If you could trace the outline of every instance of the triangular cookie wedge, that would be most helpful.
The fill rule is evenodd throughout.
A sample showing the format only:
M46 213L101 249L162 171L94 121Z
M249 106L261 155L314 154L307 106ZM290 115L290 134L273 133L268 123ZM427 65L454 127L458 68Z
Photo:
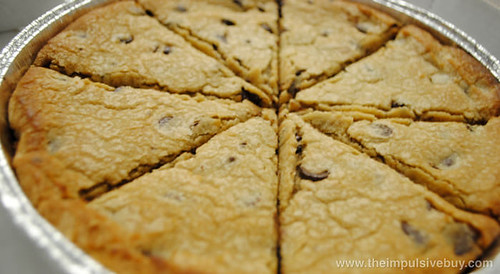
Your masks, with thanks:
M500 233L500 228L494 220L488 217L459 210L435 194L408 179L394 170L362 153L317 131L292 113L280 126L280 161L280 209L281 269L283 273L355 273L373 272L378 267L373 263L390 260L409 263L407 270L418 272L431 272L456 273L461 270L460 261L476 260ZM417 260L443 261L448 260L450 267L432 268L432 264L414 265ZM385 266L383 273L401 273L401 265ZM357 268L351 261L359 262Z
M161 25L156 19L152 18L137 4L132 1L122 1L96 9L78 19L49 41L39 53L35 61L35 65L49 67L71 75L77 75L89 77L93 80L102 82L114 86L152 87L177 93L200 93L239 100L243 97L252 97L266 105L271 105L271 98L259 89L236 76L226 67L214 59L194 48L180 36Z
M180 266L192 272L229 273L277 273L277 258L276 254L277 242L276 204L277 200L277 137L275 124L258 117L239 124L216 136L196 150L195 154L178 162L172 167L160 168L120 188L107 193L89 203L90 207L108 216L129 231L142 234L144 253L164 260L170 264Z
M282 6L280 53L280 101L284 102L293 97L297 91L306 88L339 72L347 64L357 60L376 50L388 40L394 36L397 30L397 22L389 16L381 12L361 4L344 1L317 0L313 1L299 0L284 0Z
M458 48L442 45L428 33L412 25L402 28L395 40L387 43L385 47L373 54L349 66L341 73L308 89L299 92L296 97L296 102L303 106L312 106L320 109L339 110L354 110L371 113L378 117L407 117L423 120L452 120L477 122L484 121L500 112L500 84L480 63Z
M136 177L174 158L183 152L188 151L199 146L216 134L236 124L259 114L261 110L252 103L246 100L240 103L229 100L218 99L210 100L200 95L195 97L151 90L126 87L115 88L78 77L69 77L52 70L32 66L20 81L10 100L9 109L10 124L19 139L15 158L33 151L43 151L62 162L64 167L80 174L89 180L67 181L65 187L79 193L85 198L91 198L97 194Z
M399 120L383 119L372 121L363 120L355 122L347 117L342 118L338 113L327 113L322 112L306 114L303 119L310 121L321 130L348 142L375 157L381 158L388 164L416 182L424 185L460 208L491 215L497 218L500 217L500 171L498 167L500 160L500 117L494 117L485 125L474 126L453 122L416 122Z
M140 4L149 11L165 25L181 35L191 42L194 46L224 63L237 74L264 91L277 101L278 88L278 6L275 0L210 0L206 1L188 0L138 0Z

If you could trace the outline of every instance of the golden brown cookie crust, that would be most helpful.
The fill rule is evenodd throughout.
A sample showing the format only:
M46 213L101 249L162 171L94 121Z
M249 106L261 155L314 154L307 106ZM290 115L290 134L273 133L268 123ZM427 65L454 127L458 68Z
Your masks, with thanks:
M261 103L268 106L272 104L270 95L265 93L251 84L238 77L224 65L194 48L180 36L174 33L163 26L155 19L148 16L144 9L132 1L119 1L91 11L78 19L49 41L38 54L34 64L38 66L45 66L63 72L68 75L79 75L117 87L126 86L161 89L173 93L202 94L239 100L248 93L257 97Z
M400 24L389 16L367 6L343 0L283 1L280 24L277 1L263 0L148 1L117 1L89 12L52 39L38 54L35 64L21 80L9 103L9 121L19 140L13 163L21 186L38 211L69 239L105 266L120 273L141 273L280 272L331 271L339 255L356 259L369 255L380 259L403 254L405 258L458 259L477 260L499 235L499 224L485 215L500 216L497 167L500 99L500 84L478 61L460 49L442 44L427 32L412 25L403 27L393 41ZM479 179L492 187L479 189L463 183L470 177L452 178L416 166L437 162L431 169L455 160L444 156L438 159L418 158L419 163L395 159L401 148L386 154L379 150L380 138L370 139L354 129L376 123L406 127L431 121L440 126L451 121L462 127L453 139L454 145L468 152L466 175L476 176L474 167L481 166ZM403 57L411 51L433 73L420 77L434 84L445 85L451 78L456 93L442 97L444 104L433 108L413 90L403 92L415 100L415 104L395 99L384 103L359 102L360 93L343 96L332 93L338 83L347 80L342 89L389 80L377 78L376 70L365 71L355 66L368 63L390 47L400 47ZM175 194L160 195L164 188L172 190L189 189L193 197L210 197L210 204L194 203L187 207L171 207L172 211L185 212L172 227L193 233L208 227L218 237L203 236L207 247L204 257L193 253L200 241L187 237L188 249L177 249L183 240L168 238L172 231L160 229L159 236L145 231L155 224L151 214L117 214L121 209L120 200L142 205L141 210L161 213L164 222L169 222L169 208L155 209L155 199L179 200ZM303 16L328 23L337 21L356 37L343 36L339 43L350 50L322 64L311 56L297 54L296 48L303 42L290 39ZM56 151L66 146L52 140L69 135L86 149L61 156ZM143 125L156 112L162 114L151 121L159 128L174 121L173 116L184 114L175 129L163 135ZM441 138L431 134L432 141L423 141L411 134L405 140L414 140L416 153L425 145L439 145L433 151L442 156L447 146L436 141ZM300 37L316 34L326 48L333 32L324 33L320 23ZM121 119L126 136L105 136L104 123L116 130L114 123ZM154 164L130 177L131 163L145 163ZM98 110L68 103L83 97L89 105L103 107ZM116 146L123 146L123 164L113 161ZM460 139L475 134L476 149ZM138 101L136 112L120 116L132 103ZM157 105L170 97L171 105L165 109ZM231 146L230 138L243 139L238 146ZM156 145L168 147L169 153L159 153ZM251 142L255 142L249 152L238 153ZM260 209L244 211L244 219L238 210L256 206ZM244 172L225 170L231 163ZM345 187L347 198L337 193L339 186ZM227 238L217 254L218 238ZM327 205L346 201L346 208ZM94 169L75 163L86 160ZM270 109L278 100L280 88L281 98L277 109ZM214 185L223 186L223 190L210 192ZM118 100L102 95L116 92ZM298 59L313 61L302 67ZM370 158L384 157L384 165ZM413 182L426 185L439 196ZM387 187L385 192L377 188L377 183ZM440 269L455 274L459 269ZM436 271L418 268L417 273ZM455 206L483 214L465 212ZM220 216L228 217L227 222L218 220ZM389 87L402 79L392 79ZM201 214L193 223L188 219ZM168 254L180 250L178 257ZM370 98L388 98L379 94ZM190 119L200 115L208 119ZM240 164L240 157L250 160ZM310 15L319 9L318 17ZM237 235L229 233L234 227ZM313 48L319 45L304 43Z
M341 260L397 259L414 260L431 258L431 260L473 260L489 247L500 233L500 228L496 222L488 217L459 210L435 194L416 184L389 167L372 159L349 146L321 134L294 114L289 114L280 125L280 221L282 270L286 273L300 273L304 271L319 273L330 271L351 272L353 268L341 268L335 263ZM436 271L430 268L418 268L420 273ZM454 273L460 269L447 268L439 271ZM373 272L370 268L354 269L359 272ZM399 272L399 269L384 269L385 272Z

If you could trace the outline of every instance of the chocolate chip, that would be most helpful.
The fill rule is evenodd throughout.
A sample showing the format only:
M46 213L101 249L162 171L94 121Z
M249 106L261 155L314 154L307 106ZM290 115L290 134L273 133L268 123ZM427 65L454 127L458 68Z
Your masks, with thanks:
M427 238L418 230L414 227L409 224L405 221L402 221L401 223L401 227L404 233L409 236L412 240L418 244L424 244L427 242Z
M258 9L260 12L265 12L265 9L264 8L259 6Z
M287 91L290 95L294 97L299 90L296 86L296 82L294 81L287 90Z
M216 35L217 38L224 43L227 43L227 35L225 34L221 35Z
M467 253L471 251L474 247L477 240L479 236L477 232L472 228L468 225L464 223L454 223L449 225L445 228L444 232L448 238L448 239L453 245L455 255L462 255Z
M163 50L163 53L167 55L171 53L172 52L172 48L169 46L165 46Z
M243 5L241 1L242 0L233 0L233 4L234 3L239 6L242 7Z
M160 127L166 126L169 122L172 118L173 120L173 116L166 116L162 118L158 121Z
M432 203L430 201L426 200L426 209L430 211L436 209Z
M272 34L273 34L273 31L271 27L266 23L262 23L260 26L265 30Z
M302 73L306 71L305 69L301 69L295 72L296 77L297 76L300 76Z
M176 7L176 11L181 12L186 12L187 11L186 7L182 6L183 5L179 5Z
M299 155L302 154L303 148L303 146L302 145L298 145L296 149L296 152L295 153Z
M147 9L145 11L146 15L149 15L147 16L153 17L154 15L152 11Z
M388 126L384 124L377 124L375 123L371 125L375 128L377 134L382 136L387 137L391 136L393 133L393 129Z
M236 158L232 156L228 158L228 162L230 162L230 163L235 161L236 159Z
M244 142L240 143L240 146L244 147L247 146L247 142Z
M243 88L242 89L241 95L242 97L242 101L244 100L248 100L258 106L261 106L261 99L259 96L252 93L251 93Z
M295 134L296 141L299 142L302 140L302 136L298 135L299 134Z
M303 179L314 181L319 181L324 179L328 177L329 175L329 171L327 170L317 173L314 173L309 171L305 168L299 165L298 167L297 165L297 170L299 174L299 176Z
M404 105L406 104L395 101L391 101L391 108L398 108L406 106Z
M366 26L360 24L356 24L356 29L362 33L366 34L368 30L367 30Z
M447 158L445 158L442 162L443 165L449 167L455 164L455 160L453 158L449 157Z
M441 160L437 166L431 164L434 168L441 169L447 169L452 167L455 166L458 160L458 156L456 153L452 153L452 154Z
M235 24L234 22L228 19L222 19L221 22L226 25L230 26L234 26Z
M217 51L218 49L217 45L216 44L212 44L213 49Z
M131 43L133 40L134 39L132 35L131 35L124 37L120 37L119 40L121 42L127 44Z

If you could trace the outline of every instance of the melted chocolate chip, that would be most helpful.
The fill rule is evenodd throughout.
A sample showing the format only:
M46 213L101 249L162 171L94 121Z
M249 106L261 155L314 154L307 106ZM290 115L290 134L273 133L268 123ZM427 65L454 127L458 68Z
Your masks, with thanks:
M225 43L227 43L227 38L226 34L222 34L224 35L216 35L217 38L221 41Z
M154 15L152 11L147 9L145 11L146 15L149 15L147 16L153 17Z
M296 134L295 135L296 141L299 142L303 139L302 138L300 135Z
M179 5L176 7L176 11L184 13L185 12L187 12L187 8L181 5Z
M362 33L366 34L368 31L365 26L358 24L355 25L356 29Z
M235 161L236 159L236 158L232 156L228 158L228 162L230 163Z
M418 230L414 227L409 224L405 221L402 221L401 223L401 227L404 233L410 237L415 243L420 244L425 244L427 241L426 237Z
M162 127L167 125L172 118L173 120L173 116L166 116L162 118L158 121L159 126Z
M300 75L307 70L304 69L299 69L301 70L297 70L295 73L296 76L300 76Z
M452 167L455 166L458 160L458 156L456 153L452 153L452 154L441 160L437 166L431 164L434 168L441 169L447 169Z
M273 34L273 31L271 27L266 23L262 23L260 26L265 30L272 34Z
M259 6L258 9L260 12L265 12L265 9L264 8Z
M432 203L430 201L426 200L426 209L430 211L436 209Z
M240 143L240 146L243 147L247 146L247 142L244 142Z
M296 152L295 153L299 155L302 154L303 150L303 146L302 145L298 145L296 149Z
M299 176L303 179L314 181L319 181L324 179L328 177L330 173L329 172L328 170L323 171L318 173L314 173L309 171L303 167L299 165L298 167L297 165L297 170L299 174Z
M402 103L396 101L392 101L391 104L391 108L398 108L406 106L404 105L406 104Z
M296 93L300 90L296 87L296 82L294 81L288 89L287 91L291 96L295 97Z
M393 133L393 129L388 126L384 124L372 124L372 125L375 129L377 134L382 136L387 137L391 136Z
M241 95L242 97L242 101L244 100L248 100L258 106L261 106L261 99L259 96L252 93L251 93L243 88L242 89Z
M171 53L172 52L172 48L169 46L165 46L163 50L163 53L167 55Z
M123 43L128 44L132 42L134 38L133 37L132 35L128 36L119 38L119 41Z
M243 7L243 5L241 1L242 0L233 0L233 4L234 3L239 6L242 7Z
M221 22L226 25L230 26L234 26L235 24L235 22L228 19L222 19Z
M468 225L464 223L455 223L447 226L445 229L445 233L452 244L453 244L454 252L457 255L462 255L467 253L471 251L474 247L477 240L479 236L477 232L472 228Z

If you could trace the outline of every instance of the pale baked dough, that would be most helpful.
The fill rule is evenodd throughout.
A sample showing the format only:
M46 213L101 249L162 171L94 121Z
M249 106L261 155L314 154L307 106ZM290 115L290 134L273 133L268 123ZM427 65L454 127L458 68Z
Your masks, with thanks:
M474 260L483 255L499 232L498 224L486 214L498 217L498 186L499 85L492 75L470 56L455 47L445 46L414 25L402 28L396 39L386 43L400 25L385 14L359 4L325 0L281 1L281 28L278 32L278 4L272 0L155 1L118 1L87 13L49 41L39 54L34 64L20 81L9 102L9 120L18 144L12 161L21 186L39 212L69 239L108 268L119 273L261 273L393 271L397 269L338 269L336 259L425 259ZM278 99L278 42L281 46L281 104L276 105L282 121L278 147L276 109L270 109ZM422 183L455 204L484 215L466 213L415 182ZM413 272L433 272L437 269L417 268ZM457 273L459 269L438 269Z
M280 182L280 229L282 273L371 273L381 271L385 273L400 273L400 268L359 268L339 267L338 262L350 260L364 261L367 265L369 260L473 260L485 250L500 233L500 228L496 222L488 217L459 210L435 194L405 177L389 167L352 148L321 133L294 114L287 114L280 126L280 151L279 160ZM434 273L437 269L421 267L405 271ZM456 273L460 268L439 268L441 273Z
M205 142L216 134L236 124L260 113L260 109L247 100L240 103L228 100L217 99L209 100L202 96L192 97L151 90L123 87L116 89L109 86L74 77L69 77L49 69L33 67L25 75L18 85L11 98L9 106L9 121L19 138L16 157L32 151L45 151L62 162L66 168L82 174L82 180L68 181L65 186L90 198L141 175L150 170L171 160L183 152L192 150Z
M500 84L480 63L458 48L442 45L428 33L412 25L402 28L395 40L388 42L386 46L375 53L349 66L341 73L310 88L297 93L296 100L300 105L313 106L318 109L331 110L354 110L369 113L379 117L407 117L423 120L449 120L475 122L486 121L500 112Z
M140 234L143 238L142 248L144 252L188 269L205 269L212 273L277 273L277 232L275 224L277 191L277 157L275 153L277 146L276 126L261 118L253 118L237 125L218 135L196 150L196 154L178 162L172 168L163 168L146 175L114 191L108 193L90 202L89 206L104 214L121 225L124 229Z
M264 91L276 101L278 94L278 6L275 0L243 0L239 1L227 0L173 0L167 1L145 0L137 0L165 25L181 35L199 49L223 62L237 74Z
M343 1L317 0L313 1L297 0L283 0L282 5L282 17L280 21L281 34L280 45L280 101L285 102L294 96L297 91L304 89L330 77L337 73L346 65L361 58L374 51L395 35L398 23L390 16L364 5Z
M198 93L239 100L251 93L266 105L271 105L271 96L240 78L235 76L233 72L220 63L194 48L180 36L174 33L163 26L155 19L147 15L144 9L132 1L123 1L96 9L82 16L53 38L42 48L35 61L35 65L50 67L70 75L76 74L117 87L127 85L137 87L155 88L175 93Z
M303 119L321 131L355 147L374 157L383 159L385 163L399 171L418 183L424 185L458 207L496 217L500 217L500 170L497 165L500 161L500 117L491 118L486 125L470 125L454 122L432 122L390 119L369 120L336 112L324 112L316 111L301 115Z

